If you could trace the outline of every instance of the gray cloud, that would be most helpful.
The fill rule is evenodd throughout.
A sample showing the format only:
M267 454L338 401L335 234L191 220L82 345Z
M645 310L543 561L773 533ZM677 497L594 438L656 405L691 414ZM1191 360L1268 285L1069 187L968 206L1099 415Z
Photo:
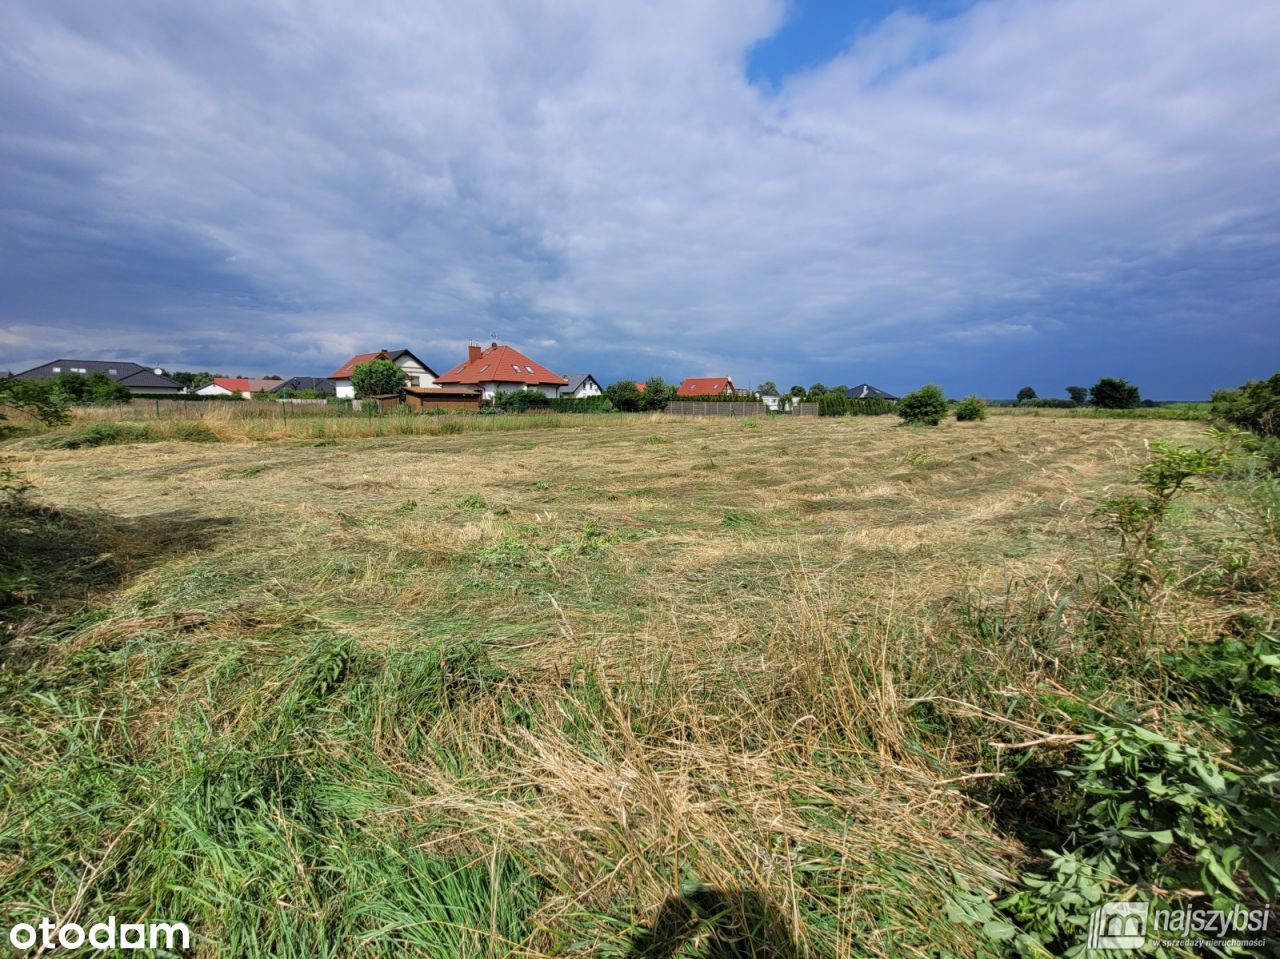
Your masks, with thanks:
M838 58L767 89L746 82L748 49L782 24L780 2L362 4L274 2L94 5L30 1L0 9L0 152L8 184L1 188L0 346L17 367L80 343L79 353L142 353L149 362L315 373L356 350L408 344L442 369L456 361L468 338L498 333L553 365L616 373L730 373L741 379L893 379L892 388L940 375L950 385L1000 393L1010 355L1047 374L1082 343L1110 339L1113 371L1158 378L1187 363L1196 316L1255 344L1226 370L1256 376L1257 344L1279 346L1272 325L1280 147L1280 8L1268 0L1202 2L988 2L945 22L898 14L861 36ZM1186 316L1187 290L1162 298L1159 271L1198 262L1199 315Z

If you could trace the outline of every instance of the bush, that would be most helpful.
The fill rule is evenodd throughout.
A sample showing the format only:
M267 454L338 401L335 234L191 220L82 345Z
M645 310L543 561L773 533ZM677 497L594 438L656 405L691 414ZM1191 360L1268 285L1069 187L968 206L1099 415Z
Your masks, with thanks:
M132 397L128 388L102 373L84 374L64 372L53 379L54 388L65 396L68 402L78 405L110 405L130 402Z
M352 370L351 381L358 398L391 395L403 396L405 392L406 380L404 372L391 360L373 360L368 362L359 364Z
M1016 398L1019 403L1037 399L1037 393L1033 387L1025 386L1018 391Z
M576 398L572 397L559 397L551 399L550 406L553 411L564 413L601 413L613 411L613 406L607 396L601 395L597 396Z
M956 405L955 416L958 421L978 421L987 419L986 405L977 395L968 395Z
M1090 390L1090 401L1093 406L1106 409L1129 409L1138 407L1140 402L1139 389L1121 378L1103 377Z
M0 381L0 408L5 407L32 417L47 425L56 425L66 421L65 396L55 389L52 380L26 380L9 379ZM6 419L4 411L0 409L0 423Z
M645 383L645 390L640 394L639 409L647 411L660 411L665 410L670 401L674 398L677 388L676 386L667 384L661 376L655 376L647 379Z
M552 400L544 394L538 391L525 389L520 391L498 392L493 401L493 406L497 409L507 412L523 412L534 409L543 410L551 408Z
M1251 381L1236 389L1218 391L1213 394L1210 415L1241 428L1249 430L1263 437L1280 437L1280 371L1267 380Z
M614 383L607 387L605 394L616 410L623 412L636 412L642 408L643 394L638 390L635 381L622 380Z
M937 426L947 414L948 410L947 402L941 388L935 384L928 384L902 398L897 405L897 413L906 424Z
M848 412L848 400L844 395L836 393L824 393L817 396L818 411L820 416L842 416Z

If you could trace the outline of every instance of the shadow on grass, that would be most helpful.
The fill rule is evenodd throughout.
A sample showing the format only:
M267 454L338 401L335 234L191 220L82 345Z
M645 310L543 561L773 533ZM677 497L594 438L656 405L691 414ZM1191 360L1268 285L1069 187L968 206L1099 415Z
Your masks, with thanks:
M227 534L236 521L222 517L211 517L184 510L126 518L99 511L66 511L34 504L20 498L0 505L0 620L10 622L69 603L82 602L98 590L114 588L142 572L182 555L210 548Z
M698 940L698 950L695 954L703 959L795 959L797 950L780 915L756 892L749 890L723 890L703 887L680 896L673 896L664 901L650 927L635 935L627 959L673 959L688 943Z

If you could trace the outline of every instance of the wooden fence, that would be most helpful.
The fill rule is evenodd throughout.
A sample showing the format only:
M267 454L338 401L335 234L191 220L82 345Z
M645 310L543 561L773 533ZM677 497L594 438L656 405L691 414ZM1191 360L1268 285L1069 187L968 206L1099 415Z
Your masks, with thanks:
M819 416L819 404L815 402L798 402L793 404L791 411L792 415L801 416Z

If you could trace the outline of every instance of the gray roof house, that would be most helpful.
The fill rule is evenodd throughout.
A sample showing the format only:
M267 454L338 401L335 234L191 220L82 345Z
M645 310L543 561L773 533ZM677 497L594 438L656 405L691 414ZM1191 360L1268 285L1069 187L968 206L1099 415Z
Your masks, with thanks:
M576 373L574 374L563 374L568 384L559 388L558 396L563 397L583 398L602 395L603 391L599 384L590 373Z
M182 385L166 376L161 368L148 368L129 361L110 361L59 359L13 375L17 379L45 379L55 377L62 373L103 374L125 386L134 394L177 394L183 391Z
M883 390L868 384L863 384L846 389L843 394L850 399L881 399L895 401L900 398Z
M336 392L335 384L331 379L307 376L295 376L282 382L270 392L277 392L287 389L294 392L306 390L313 390L323 396L333 396Z

